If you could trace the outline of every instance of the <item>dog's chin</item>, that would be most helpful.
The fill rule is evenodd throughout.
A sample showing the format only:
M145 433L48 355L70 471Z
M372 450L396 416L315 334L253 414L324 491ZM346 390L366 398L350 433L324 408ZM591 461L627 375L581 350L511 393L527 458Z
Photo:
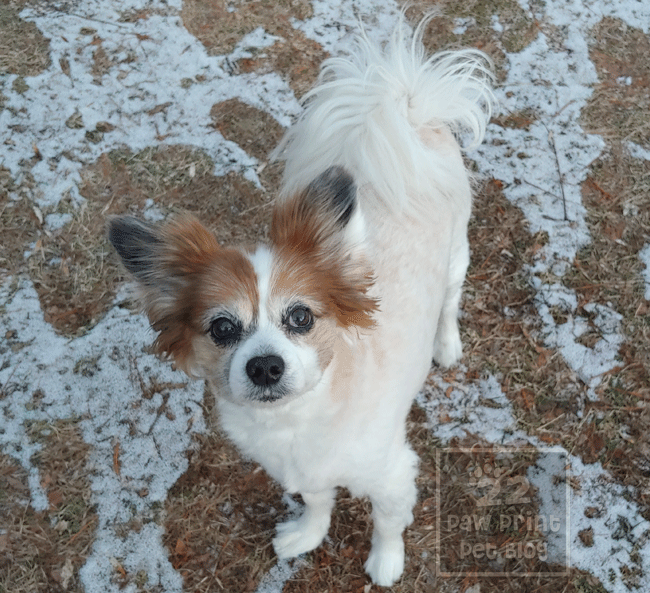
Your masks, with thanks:
M244 406L263 408L281 407L299 399L307 397L316 390L323 378L323 373L316 373L309 382L299 381L299 386L289 379L270 386L258 386L249 382L238 389L232 389L229 384L213 381L212 384L219 396L233 403Z
M296 393L291 389L284 385L277 385L269 387L263 387L251 386L243 399L244 403L254 406L280 406L298 397L301 393Z

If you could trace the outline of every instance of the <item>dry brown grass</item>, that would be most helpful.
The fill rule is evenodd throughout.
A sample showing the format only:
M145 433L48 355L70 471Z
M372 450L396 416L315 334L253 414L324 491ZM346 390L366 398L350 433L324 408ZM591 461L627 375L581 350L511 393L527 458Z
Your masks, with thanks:
M170 491L167 503L164 541L169 549L172 565L183 575L186 588L197 593L217 590L246 592L255 590L260 579L275 562L270 542L275 518L275 510L280 498L280 491L256 464L243 462L233 447L217 434L199 438L201 446L198 452L190 457L190 467Z
M27 196L20 193L16 195L17 199L12 199L9 193L18 190L8 170L0 166L0 277L9 274L13 275L24 266L24 254L38 239L39 216Z
M647 115L650 109L650 62L642 57L650 55L650 39L641 31L629 27L619 20L605 17L592 31L594 43L590 49L590 56L598 72L599 83L582 114L582 118L588 131L600 134L607 139L615 140L622 139L650 145L650 122Z
M0 523L3 529L0 539L0 591L15 593L31 593L35 591L59 591L82 592L78 572L89 553L94 537L96 518L91 502L91 495L86 463L89 447L83 440L78 427L71 421L58 421L52 425L44 423L34 423L29 427L30 437L42 444L42 449L32 460L41 472L41 485L45 489L50 506L46 512L36 512L28 506L29 492L26 473L6 456L0 456ZM35 400L40 396L34 393Z
M47 68L50 62L49 47L49 42L37 28L35 24L21 20L18 15L27 2L23 0L5 0L0 6L0 73L15 74L22 78L38 74Z
M455 2L448 0L421 0L413 2L400 2L407 7L406 14L411 22L417 22L425 15L435 10L436 17L432 18L425 32L424 41L426 47L430 51L475 47L487 53L495 64L497 77L501 79L504 74L503 68L506 52L519 51L528 45L538 34L539 24L529 19L516 0L492 0L488 2L480 0L471 0L467 2ZM462 19L467 23L462 32L453 32L456 28L456 19ZM498 18L504 30L498 33L493 26L493 16Z
M306 0L284 0L280 2L270 2L263 0L254 0L244 3L221 0L189 0L184 3L182 14L184 23L188 30L200 40L211 55L230 54L242 37L259 27L263 27L268 33L282 38L265 50L255 50L255 56L241 59L232 66L243 72L265 72L274 71L283 76L298 97L308 90L316 79L319 64L327 55L320 46L291 25L291 18L303 20L312 16L312 5Z

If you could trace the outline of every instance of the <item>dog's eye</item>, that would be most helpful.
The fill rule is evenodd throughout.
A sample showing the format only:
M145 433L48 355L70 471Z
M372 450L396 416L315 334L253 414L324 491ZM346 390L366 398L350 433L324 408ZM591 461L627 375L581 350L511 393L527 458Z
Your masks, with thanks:
M210 328L210 335L215 342L221 345L229 345L235 343L239 339L241 332L241 328L231 320L226 317L220 317L212 321Z
M297 306L289 312L286 320L286 324L292 332L306 332L310 330L314 322L314 316L310 309L304 306Z

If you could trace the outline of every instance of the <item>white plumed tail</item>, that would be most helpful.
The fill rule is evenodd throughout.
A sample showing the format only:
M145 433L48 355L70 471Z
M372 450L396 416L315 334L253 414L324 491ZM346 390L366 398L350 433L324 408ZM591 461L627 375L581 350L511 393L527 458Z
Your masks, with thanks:
M351 56L330 58L323 63L318 85L305 96L305 111L287 133L274 153L274 157L286 160L283 194L290 194L298 190L331 165L343 165L354 175L359 185L370 183L384 203L392 207L404 206L415 196L425 194L438 165L432 150L426 148L418 134L418 130L448 128L469 148L481 144L491 112L493 100L489 59L480 51L471 49L442 52L427 58L421 40L427 18L412 32L402 16L389 42L382 49L371 42L365 34L360 35Z

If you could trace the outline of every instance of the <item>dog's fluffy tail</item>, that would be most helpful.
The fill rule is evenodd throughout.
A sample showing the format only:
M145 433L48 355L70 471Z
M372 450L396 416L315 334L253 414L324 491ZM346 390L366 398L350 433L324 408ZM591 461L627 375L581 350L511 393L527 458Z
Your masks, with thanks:
M467 149L482 142L493 100L489 59L480 51L471 49L443 52L427 58L421 40L427 18L412 32L402 16L389 42L382 49L371 42L364 33L358 39L351 56L330 58L323 63L318 85L305 96L305 111L285 136L274 153L275 157L285 160L284 193L290 194L298 190L331 165L342 165L351 171L359 185L370 183L381 200L390 207L403 207L427 192L433 178L442 172L435 151L423 144L419 131L449 128Z

